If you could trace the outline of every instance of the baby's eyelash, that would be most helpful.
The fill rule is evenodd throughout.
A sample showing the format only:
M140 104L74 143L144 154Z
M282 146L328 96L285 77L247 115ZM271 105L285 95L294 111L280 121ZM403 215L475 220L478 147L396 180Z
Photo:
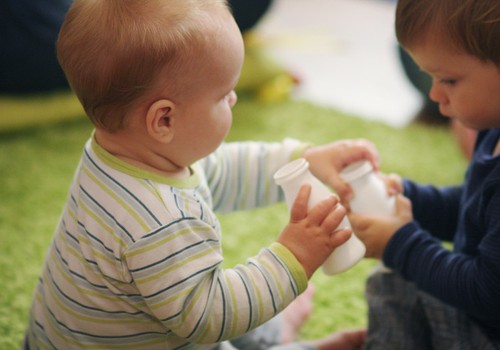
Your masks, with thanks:
M447 85L454 85L456 82L456 80L454 79L440 79L440 82Z

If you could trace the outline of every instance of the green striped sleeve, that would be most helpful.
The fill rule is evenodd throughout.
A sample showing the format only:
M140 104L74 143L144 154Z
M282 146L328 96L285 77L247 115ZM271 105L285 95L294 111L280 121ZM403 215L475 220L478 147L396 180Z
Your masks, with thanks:
M297 259L289 249L283 245L277 242L273 242L269 248L272 252L276 254L288 267L291 273L297 284L298 289L301 294L307 287L308 283L308 279L304 269Z

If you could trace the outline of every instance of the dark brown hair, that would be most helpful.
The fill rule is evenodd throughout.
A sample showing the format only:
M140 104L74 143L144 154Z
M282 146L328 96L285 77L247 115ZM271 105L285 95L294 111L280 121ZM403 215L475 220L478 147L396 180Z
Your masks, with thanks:
M409 48L433 37L438 38L443 43L449 43L453 49L472 55L484 61L491 61L500 66L500 0L398 0L396 15L396 33L398 40L403 47Z

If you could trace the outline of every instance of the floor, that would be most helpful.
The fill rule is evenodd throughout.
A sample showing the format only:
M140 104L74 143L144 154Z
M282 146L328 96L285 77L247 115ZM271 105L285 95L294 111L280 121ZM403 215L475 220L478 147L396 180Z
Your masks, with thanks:
M421 105L421 97L407 79L400 64L397 52L397 43L394 33L394 16L395 2L390 0L276 0L270 10L259 24L256 30L271 55L301 77L302 82L294 94L295 98L305 99L369 119L381 121L396 127L403 127L411 121Z

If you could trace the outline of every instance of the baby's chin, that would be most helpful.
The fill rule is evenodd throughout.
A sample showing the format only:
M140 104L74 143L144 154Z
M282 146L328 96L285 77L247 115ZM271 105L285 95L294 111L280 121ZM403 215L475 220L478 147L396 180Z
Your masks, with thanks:
M447 118L455 119L455 117L453 116L440 105L439 107L439 111L441 115Z

